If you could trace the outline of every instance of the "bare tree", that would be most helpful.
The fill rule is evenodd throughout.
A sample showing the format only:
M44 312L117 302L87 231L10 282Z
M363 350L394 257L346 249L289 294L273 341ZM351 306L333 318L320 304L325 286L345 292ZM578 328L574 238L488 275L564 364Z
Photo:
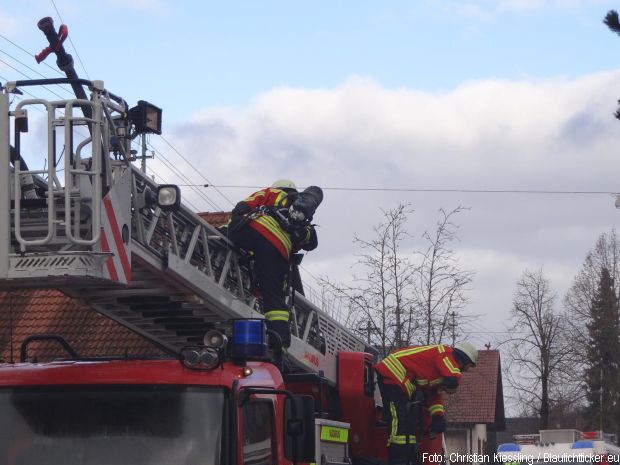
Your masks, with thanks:
M454 216L466 209L460 206L448 212L443 209L439 210L441 216L434 231L424 233L423 237L428 245L424 251L418 253L419 264L416 268L415 275L415 299L416 305L411 310L418 318L423 331L418 334L419 342L426 344L442 342L451 333L452 339L455 338L458 325L464 318L461 311L468 302L467 293L473 278L473 272L461 269L460 265L454 252L450 246L452 242L458 239L456 232L457 227L453 221Z
M403 241L408 237L405 227L408 216L412 210L406 205L400 205L393 209L382 211L384 220L374 227L374 238L368 241L355 235L354 242L363 250L358 255L358 264L364 271L361 276L355 275L352 285L333 284L327 279L323 279L323 283L348 302L349 312L348 326L359 332L369 343L379 348L385 355L395 348L407 345L409 332L415 328L415 323L410 320L410 291L412 268L410 261L405 257L401 249Z
M371 344L377 347L386 355L393 349L419 343L442 342L448 335L449 329L453 333L458 332L458 325L465 318L459 313L467 301L466 292L472 278L471 272L461 270L453 251L449 246L456 238L452 217L464 209L460 207L448 213L440 209L442 216L433 233L425 232L423 237L427 242L427 248L423 251L409 256L403 249L405 242L410 236L406 229L406 222L411 211L407 205L400 205L394 209L382 210L385 219L375 227L373 239L367 240L356 236L354 240L362 251L358 256L358 265L364 270L363 274L354 276L353 285L334 284L327 279L322 279L324 284L346 301L350 311L347 325L356 330Z
M556 295L544 275L542 269L534 271L525 270L517 285L513 301L512 316L513 325L511 329L513 335L506 373L507 380L521 404L536 409L539 416L541 430L548 427L551 407L555 400L563 399L566 392L565 386L571 384L570 370L573 360L566 324L566 318L555 310Z

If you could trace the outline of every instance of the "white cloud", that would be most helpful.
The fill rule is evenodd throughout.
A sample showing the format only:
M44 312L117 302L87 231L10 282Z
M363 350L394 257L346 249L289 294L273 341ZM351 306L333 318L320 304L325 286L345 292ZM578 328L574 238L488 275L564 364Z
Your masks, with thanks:
M249 106L241 108L208 108L195 115L191 124L176 129L170 137L183 154L189 154L201 173L217 184L263 186L285 176L302 185L317 184L324 187L463 189L519 189L581 191L617 190L620 125L613 117L620 86L620 71L592 75L573 80L560 78L542 81L473 81L442 93L427 93L404 88L389 89L372 80L355 76L332 89L278 88L258 96ZM411 203L416 212L410 218L411 241L406 244L407 250L421 249L421 232L433 227L439 207L471 206L471 210L458 217L460 242L454 244L464 266L477 272L470 313L487 315L488 326L501 327L511 306L515 283L524 269L542 266L560 295L565 291L597 236L618 223L612 197L601 195L552 195L449 193L424 193L325 190L325 200L316 216L320 238L320 248L308 256L303 265L318 276L326 271L335 279L348 280L354 259L353 233L369 238L380 217L379 207L390 208L399 203ZM225 190L233 202L244 197L251 189ZM194 176L190 167L177 164L190 177Z

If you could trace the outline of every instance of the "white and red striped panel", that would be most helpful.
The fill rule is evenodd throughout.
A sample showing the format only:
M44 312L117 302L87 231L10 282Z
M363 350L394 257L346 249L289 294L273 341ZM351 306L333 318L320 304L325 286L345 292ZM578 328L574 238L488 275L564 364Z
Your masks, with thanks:
M131 252L129 236L131 225L129 211L130 194L120 182L116 187L110 190L103 200L103 206L101 214L101 222L102 226L101 237L101 251L106 252L111 252L112 256L105 262L103 276L113 281L126 284L131 283ZM127 240L127 244L123 240L123 225L127 228L126 232Z

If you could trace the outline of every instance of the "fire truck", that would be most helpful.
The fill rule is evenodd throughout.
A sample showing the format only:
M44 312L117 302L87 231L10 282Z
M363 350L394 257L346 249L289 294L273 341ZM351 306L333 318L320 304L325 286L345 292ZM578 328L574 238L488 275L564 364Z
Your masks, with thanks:
M251 260L223 234L183 204L178 186L157 184L133 163L132 141L146 133L161 134L161 109L143 100L134 106L105 88L103 81L79 79L62 44L68 33L64 25L57 32L50 17L38 22L50 44L36 59L40 61L53 52L67 78L5 82L0 91L0 290L58 289L144 337L170 355L164 358L82 358L58 335L34 335L23 342L20 363L0 365L0 462L11 465L188 464L272 465L289 463L378 464L386 461L387 427L381 423L372 367L377 351L295 290L290 293L292 342L286 353L266 331L260 303L252 289ZM34 363L28 360L28 343L45 338L56 340L66 349L67 356L49 363ZM37 86L71 86L76 96L68 99L12 98L18 94L36 95ZM428 453L441 451L440 435L422 444ZM28 130L34 116L43 121L43 129ZM42 162L36 167L29 161L39 153Z

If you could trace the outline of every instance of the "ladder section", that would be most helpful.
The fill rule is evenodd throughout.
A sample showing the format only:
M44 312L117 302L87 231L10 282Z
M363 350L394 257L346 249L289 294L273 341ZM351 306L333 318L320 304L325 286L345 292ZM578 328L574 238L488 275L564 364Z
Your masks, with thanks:
M113 253L101 247L104 190L109 193L114 182L112 176L121 166L115 159L126 152L123 147L112 142L127 130L119 118L128 109L120 98L113 99L104 91L100 80L92 83L91 100L73 99L50 101L36 98L19 101L12 112L8 103L11 92L18 92L19 83L7 83L0 94L0 132L4 135L0 140L0 213L4 218L0 235L0 288L27 287L48 287L81 280L94 280L105 279L105 264ZM43 138L40 131L28 131L29 114L38 116L43 123ZM34 167L27 167L26 157L30 165L35 158ZM83 110L89 117L80 116ZM32 82L20 82L25 86Z
M9 112L8 93L0 93L0 135L9 135L0 141L0 179L8 182L0 187L0 212L11 218L0 226L0 289L31 288L54 288L85 301L88 305L168 350L177 353L186 345L200 343L205 332L223 321L236 318L261 317L260 301L253 295L250 256L240 250L215 228L185 206L169 211L158 207L156 194L160 186L131 163L131 121L126 121L127 108L122 100L110 96L99 82L91 86L91 100L64 100L60 101L26 100L13 112ZM338 351L371 351L361 340L300 294L291 299L291 326L293 337L288 357L297 371L322 373L335 384ZM21 161L22 137L29 106L44 107L48 131L45 170L27 169ZM75 116L74 110L85 105L91 109L89 118Z
M240 250L215 228L183 205L176 211L166 214L156 207L148 207L148 197L158 187L149 177L136 168L132 167L132 268L132 280L124 288L111 293L84 289L73 291L89 302L92 307L170 349L177 351L187 344L200 343L205 332L221 321L233 318L261 317L260 304L252 293L251 262L247 254ZM337 321L297 292L291 302L291 316L292 344L288 352L289 359L299 371L310 372L323 371L326 378L336 383L336 358L339 351L373 351Z

